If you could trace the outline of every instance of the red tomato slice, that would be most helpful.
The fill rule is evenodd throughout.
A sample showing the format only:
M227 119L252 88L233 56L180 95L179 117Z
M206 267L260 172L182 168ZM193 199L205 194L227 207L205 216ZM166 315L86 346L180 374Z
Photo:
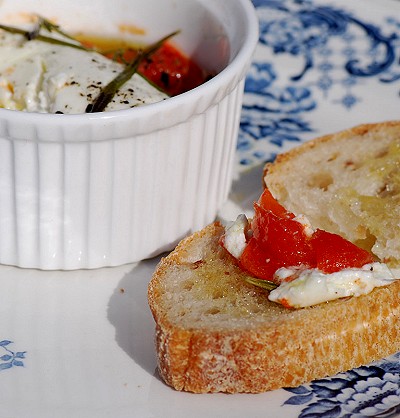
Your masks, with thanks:
M274 214L279 217L292 218L294 217L294 214L286 210L273 196L270 191L266 188L260 197L258 202L261 207L267 210L269 210Z
M165 43L154 53L148 59L143 61L139 67L138 72L150 80L171 96L173 96L197 87L205 81L205 77L203 72L197 64L183 54L171 44Z
M255 203L255 215L252 222L253 236L258 242L264 251L268 252L269 256L274 259L282 266L298 266L302 264L312 267L315 263L315 260L312 247L309 239L304 232L303 226L298 222L291 219L278 217L270 211L266 210Z
M368 263L374 262L370 253L360 248L338 235L317 229L311 237L305 234L303 225L293 219L294 215L277 202L268 189L265 189L258 202L254 204L255 214L252 221L251 227L253 234L239 260L241 267L260 279L272 280L276 270L281 267L304 266L310 268L317 268L326 273L332 273L350 267L359 268Z
M258 278L266 280L273 280L273 276L275 272L281 266L277 264L277 260L271 258L269 254L262 249L259 245L256 239L251 238L246 246L244 251L240 257L239 264L241 268L247 271L252 275Z
M166 42L148 58L139 65L138 72L144 76L165 92L171 96L177 95L203 84L210 75L204 71L191 59L185 55L170 43ZM113 53L104 53L108 58L127 63L132 62L137 55L137 50L133 48L128 48L124 50L121 58L115 57ZM88 47L93 47L93 43L86 41L81 42Z
M337 234L330 233L326 231L317 229L313 235L311 240L313 249L316 255L317 267L325 273L332 273L349 267L359 268L366 264L374 262L372 255L368 252L358 247Z
M315 259L310 240L305 234L301 224L289 218L280 218L270 211L265 209L258 204L255 204L255 214L252 223L253 236L249 241L239 261L241 266L252 274L259 278L269 280L273 280L273 275L278 268L283 267L304 265L310 267L315 266Z

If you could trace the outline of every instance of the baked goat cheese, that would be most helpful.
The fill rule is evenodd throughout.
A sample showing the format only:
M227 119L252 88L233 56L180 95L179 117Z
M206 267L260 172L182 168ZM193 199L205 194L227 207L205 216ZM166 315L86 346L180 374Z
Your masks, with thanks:
M230 254L231 254L236 258L240 258L246 246L247 239L246 235L246 231L249 227L249 222L245 214L240 214L235 221L230 222L226 225L224 239L224 246Z
M367 264L360 268L347 268L340 271L327 274L315 269L280 268L274 276L283 278L281 284L275 289L270 292L268 299L275 302L284 304L294 308L300 308L315 305L320 303L351 296L359 296L370 293L376 287L387 286L397 279L392 272L384 263L374 262L376 263Z
M12 110L47 113L64 113L75 114L84 113L88 105L92 104L103 88L119 74L123 71L124 65L107 58L96 52L77 49L72 47L44 42L36 39L28 40L26 36L0 31L0 54L2 58L0 62L0 107ZM166 99L167 95L160 91L138 74L134 74L117 92L105 109L107 111L125 109L156 102ZM63 39L61 35L48 32L42 28L43 34ZM67 37L69 43L76 42Z

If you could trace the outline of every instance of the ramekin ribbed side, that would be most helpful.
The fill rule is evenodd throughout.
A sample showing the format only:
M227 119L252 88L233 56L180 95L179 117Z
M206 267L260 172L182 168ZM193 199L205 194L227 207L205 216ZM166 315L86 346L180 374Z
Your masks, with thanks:
M180 238L212 221L227 196L230 186L243 89L243 80L229 95L203 113L194 115L185 122L160 131L129 138L101 141L64 142L62 130L53 133L61 137L51 142L29 141L0 138L0 263L40 269L72 269L111 266L138 261L172 248ZM97 134L95 130L90 135L95 138Z

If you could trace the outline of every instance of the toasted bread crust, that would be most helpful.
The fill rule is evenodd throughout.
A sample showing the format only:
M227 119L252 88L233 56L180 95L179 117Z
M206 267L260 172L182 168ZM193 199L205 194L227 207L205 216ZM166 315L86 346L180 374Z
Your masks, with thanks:
M282 154L278 155L273 163L267 163L264 168L264 186L268 175L275 175L275 171L280 171L277 175L281 176L282 165L289 163L292 159L303 155L315 147L319 147L328 142L335 142L339 143L348 139L358 137L361 141L362 138L367 136L373 140L378 141L380 140L382 134L388 136L394 135L396 136L400 135L400 121L387 121L387 122L367 124L360 125L338 132L332 134L328 134L308 141L299 146L292 149Z
M356 367L384 357L400 350L400 280L386 287L376 289L368 295L346 299L297 310L288 310L268 301L266 292L264 300L259 293L253 295L261 300L259 312L254 311L238 325L234 323L235 303L232 304L232 320L226 319L220 321L220 326L208 322L207 315L200 321L193 321L190 326L172 317L170 312L164 308L165 286L170 287L181 280L181 272L190 264L202 262L202 268L190 270L197 281L217 281L227 273L232 280L237 280L237 289L231 290L227 296L241 298L240 287L248 286L242 279L243 273L217 243L224 229L216 223L182 241L172 253L161 261L149 285L148 296L150 307L156 323L156 341L159 372L166 383L176 389L198 393L209 392L249 392L256 393L283 387L291 387ZM178 288L170 291L179 292Z

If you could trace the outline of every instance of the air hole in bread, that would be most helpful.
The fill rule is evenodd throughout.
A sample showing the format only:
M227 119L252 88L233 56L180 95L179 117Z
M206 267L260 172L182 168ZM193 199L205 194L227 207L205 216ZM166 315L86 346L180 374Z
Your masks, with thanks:
M329 157L327 161L330 162L334 161L338 157L338 153L334 153L336 154L332 154L331 157Z
M252 314L258 314L262 312L263 312L262 308L258 306L252 306L250 312Z
M387 183L382 183L376 193L377 196L383 198L387 197L385 196L390 196L390 187Z
M371 251L373 246L375 245L377 238L373 234L372 235L368 229L367 229L365 233L366 234L366 238L357 240L355 242L356 245L368 251Z
M375 154L374 158L383 158L389 154L389 150L386 146L386 148L380 150Z
M212 294L212 297L214 300L223 298L224 296L224 294L222 290L220 289L215 289Z
M220 313L221 313L220 309L217 308L217 307L213 307L209 309L204 313L207 315L216 315Z
M344 163L344 168L348 170L352 170L352 171L356 170L361 167L361 163L353 160L346 160Z
M308 180L308 186L311 188L318 188L324 191L326 191L331 184L333 183L333 179L330 173L324 172L326 173L323 172L316 174Z
M184 281L181 286L182 288L182 290L189 291L191 291L194 285L194 282L191 280L186 280L188 281Z

